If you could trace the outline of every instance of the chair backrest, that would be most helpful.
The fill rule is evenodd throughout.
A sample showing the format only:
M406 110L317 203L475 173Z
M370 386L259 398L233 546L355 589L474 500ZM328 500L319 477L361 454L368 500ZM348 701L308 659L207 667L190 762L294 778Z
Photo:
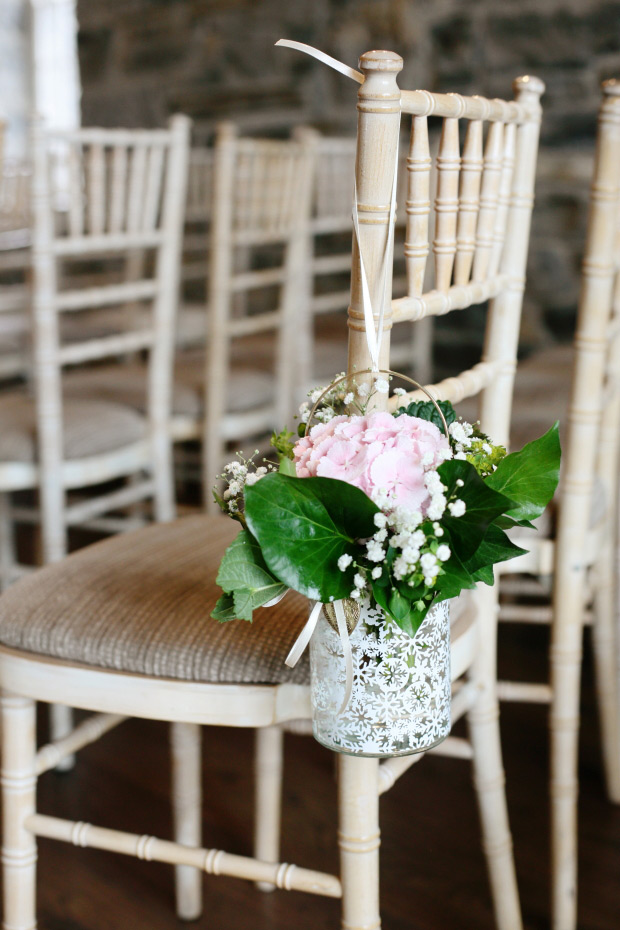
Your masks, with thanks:
M13 379L27 374L29 369L29 319L28 314L30 295L27 279L30 262L31 221L30 210L30 167L24 163L11 159L2 159L0 169L0 379Z
M62 527L63 494L61 485L63 403L60 373L68 367L143 351L148 357L147 411L154 463L169 457L169 430L174 320L179 284L179 262L186 185L189 119L176 115L165 130L129 130L83 129L67 132L47 132L37 123L33 132L33 183L32 187L34 292L33 301L34 370L36 386L39 456L42 467L42 492L55 500L58 513L52 524ZM120 313L120 331L89 339L87 326L83 337L64 342L59 319L65 315L102 308L123 308L139 302L145 306L145 313ZM123 269L129 257L136 254L149 256L142 264L143 275L137 280L127 280L123 270L93 286L87 274L83 287L74 269L79 262L120 262ZM67 265L73 266L71 275L62 273ZM172 512L172 488L168 493Z
M582 623L581 608L585 595L585 569L600 555L601 547L588 544L588 532L596 516L603 517L610 540L614 539L618 500L618 470L620 458L620 82L612 80L603 83L603 98L599 113L597 140L579 304L574 344L575 348L569 405L564 441L555 565L555 611L559 623ZM595 484L599 485L606 505L597 514L593 505Z
M358 91L357 204L360 243L354 242L349 321L349 371L371 368L371 358L365 330L360 255L362 251L375 320L379 317L384 282L385 330L379 356L379 367L390 368L390 329L398 323L463 309L489 300L482 360L455 376L428 387L435 397L455 402L479 394L480 427L498 443L508 443L512 399L541 114L540 97L545 87L537 78L523 77L515 81L516 100L506 101L422 91L400 91L395 79L403 64L401 57L386 50L363 54L359 64L366 78ZM391 301L391 262L383 279L382 268L389 240L388 229L401 113L412 115L411 138L408 155L407 224L405 248L409 294ZM471 672L489 696L489 709L492 713L496 662L497 587L478 586L475 593L481 643ZM433 115L443 121L436 163L437 178L434 204L430 196L431 158L428 140L428 119ZM427 261L430 252L429 217L434 212L432 288L425 287ZM461 158L460 125L467 126ZM375 394L372 399L379 408L387 395ZM389 403L399 407L406 399L398 396ZM425 398L418 391L408 397Z
M532 205L540 116L540 96L545 87L537 78L525 77L515 80L516 100L506 101L422 91L400 91L395 80L403 59L391 52L368 52L360 61L366 79L360 90L357 166L358 211L362 249L376 316L379 304L379 270L386 249L390 202L401 112L412 115L411 138L408 155L407 226L405 250L409 294L386 304L386 327L381 352L381 367L389 368L391 327L397 323L460 310L490 300L482 360L471 368L432 387L437 397L457 401L479 393L481 426L498 442L508 442L512 391ZM365 335L358 245L354 244L351 307L349 313L349 368L366 369L370 361ZM437 179L434 205L430 200L431 157L428 142L428 118L432 116L442 119L442 132L436 161ZM432 208L434 216L432 287L424 287L429 249L429 218ZM461 158L460 124L467 126ZM387 294L392 289L388 267ZM485 122L488 127L484 144Z
M203 486L207 495L217 473L221 470L226 440L261 434L287 422L298 384L296 327L305 312L304 241L308 233L312 175L312 149L300 142L237 138L232 124L223 124L218 128L215 149L209 280L207 388L203 460ZM248 398L247 410L232 414L226 410L233 340L262 335L275 351L273 397L260 409ZM268 268L258 266L260 249L273 249ZM236 263L240 252L244 262L240 271ZM254 367L261 367L254 357Z

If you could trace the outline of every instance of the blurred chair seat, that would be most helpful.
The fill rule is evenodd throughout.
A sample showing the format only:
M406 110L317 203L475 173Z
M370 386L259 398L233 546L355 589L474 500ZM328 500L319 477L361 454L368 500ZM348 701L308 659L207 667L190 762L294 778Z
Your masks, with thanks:
M131 407L105 400L69 398L64 405L63 437L65 458L70 460L79 459L111 452L147 438L147 423L144 417ZM37 426L35 405L26 391L15 390L3 392L0 405L0 462L33 463L37 461Z
M104 401L130 406L142 414L146 409L145 369L137 362L121 366L105 366L73 372L65 376L66 393L68 397L91 397ZM175 439L184 439L198 436L203 415L205 358L203 353L196 351L177 356L172 408L173 423L172 430ZM274 396L274 378L267 373L240 367L233 367L227 390L229 412L236 413L264 406Z

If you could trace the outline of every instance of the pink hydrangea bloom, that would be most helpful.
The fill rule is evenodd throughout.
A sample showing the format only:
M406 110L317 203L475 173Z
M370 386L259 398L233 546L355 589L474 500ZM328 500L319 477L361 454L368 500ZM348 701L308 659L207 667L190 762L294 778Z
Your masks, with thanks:
M327 423L314 426L308 436L301 439L295 444L294 455L297 477L319 476L340 479L359 488L372 498L380 491L390 492L395 506L424 512L430 496L424 484L424 473L432 468L437 468L446 457L449 446L446 438L436 426L428 421L406 415L395 417L385 412L377 412L364 416L337 416Z

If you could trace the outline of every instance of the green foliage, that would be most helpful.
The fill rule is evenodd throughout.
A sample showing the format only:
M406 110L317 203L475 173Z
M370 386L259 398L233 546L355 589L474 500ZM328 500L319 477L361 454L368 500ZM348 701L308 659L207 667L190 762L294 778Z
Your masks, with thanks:
M466 510L461 517L450 516L448 510L442 519L442 525L450 537L451 547L460 560L464 562L473 556L484 538L490 523L512 506L512 502L504 495L492 489L488 481L484 481L470 463L464 460L451 459L445 462L438 469L442 482L447 488L447 497L455 496L465 502ZM459 481L463 482L462 486L457 485Z
M561 451L559 437L559 425L557 421L551 429L540 438L529 443L520 451L507 455L500 463L497 469L486 481L487 485L510 498L514 505L505 511L508 516L521 525L523 521L530 521L540 516L554 495L559 478Z
M477 437L474 435L471 441L471 445L466 454L467 461L471 463L481 477L486 477L494 472L498 465L506 455L508 450L503 446L490 444L486 437ZM485 446L490 447L490 452L485 450Z
M270 444L277 452L280 460L285 459L293 460L293 450L296 439L295 434L287 429L283 429L280 433L273 432L270 440Z
M349 596L352 586L352 571L341 572L336 565L341 555L355 552L354 540L371 536L374 531L373 516L379 509L362 491L342 481L320 477L300 479L273 473L246 490L246 519L261 548L265 561L271 572L289 586L311 598L324 602Z
M227 549L222 560L216 580L225 593L218 601L211 616L223 622L234 618L251 621L253 610L286 591L286 586L271 574L265 563L258 541L246 530L242 530Z
M444 426L436 406L431 400L426 401L413 401L406 407L400 407L394 412L394 416L397 417L404 414L426 420L435 424L444 433ZM450 402L439 400L437 404L441 410L445 418L448 428L457 418L457 414Z

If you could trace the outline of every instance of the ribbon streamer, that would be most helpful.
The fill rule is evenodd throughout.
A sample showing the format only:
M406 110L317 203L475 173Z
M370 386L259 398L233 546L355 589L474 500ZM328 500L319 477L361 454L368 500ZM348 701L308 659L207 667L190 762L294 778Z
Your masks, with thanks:
M342 600L338 600L333 603L336 616L338 631L342 644L345 663L345 690L343 700L338 715L342 714L348 705L351 696L353 684L353 662L351 645ZM291 649L285 660L287 666L293 668L298 662L309 643L318 622L323 604L319 602L315 602L306 623Z
M292 40L284 39L280 39L274 44L277 46L285 47L300 51L311 56L360 84L364 83L365 79L363 74L349 66L307 44Z
M392 254L396 200L398 165L398 141L397 141L393 183L388 225L388 237L381 265L380 279L381 283L381 299L376 328L369 286L361 248L357 202L357 189L355 184L353 211L353 222L360 260L360 266L362 290L362 301L368 350L371 361L371 370L377 373L380 369L379 358L382 341L385 310L388 257ZM287 39L280 39L275 45L290 48L311 56L360 84L366 80L363 74L340 61L307 44Z
M373 372L380 372L379 356L383 337L388 260L392 253L396 204L398 164L398 139L397 141L388 225L388 234L380 271L381 291L380 304L376 328L369 285L362 253L357 202L357 188L355 182L353 208L353 222L360 261L360 272L362 288L362 298L367 344ZM342 600L334 602L338 631L343 647L346 677L344 698L338 714L343 714L351 697L353 682L353 666L351 645ZM309 55L360 84L364 83L366 77L358 71L309 45L292 40L280 39L275 46L287 47ZM287 666L294 667L309 643L319 618L322 606L319 601L312 606L309 618L285 660Z

